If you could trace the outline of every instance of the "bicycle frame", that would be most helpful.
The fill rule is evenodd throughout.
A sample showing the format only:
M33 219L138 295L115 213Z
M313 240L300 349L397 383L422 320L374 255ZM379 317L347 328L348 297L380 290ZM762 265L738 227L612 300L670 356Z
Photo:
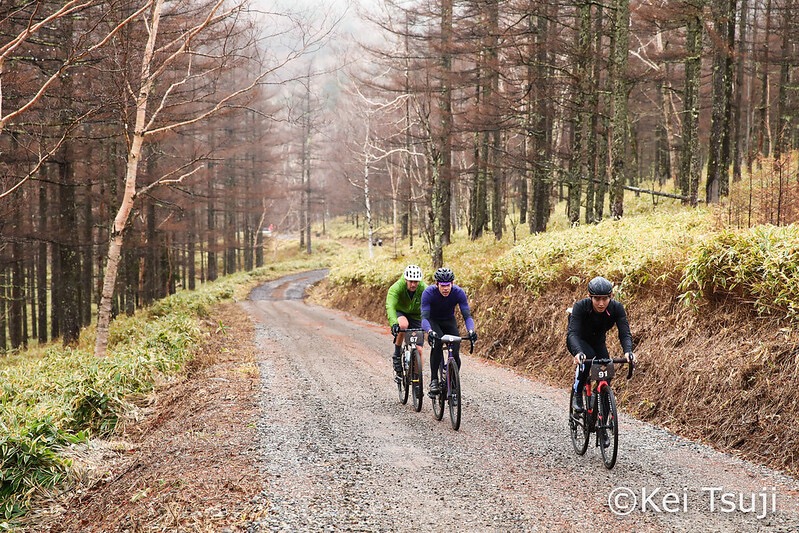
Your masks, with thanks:
M588 414L589 429L593 431L607 428L607 421L602 421L597 409L595 409L598 396L604 391L610 389L610 383L615 376L615 369L614 364L619 364L628 363L627 358L605 358L589 360L591 365L589 378L585 385L585 393L590 402L585 407ZM628 379L631 377L633 368L630 364L628 371ZM604 423L598 428L594 427L598 420Z
M442 356L441 363L439 367L439 371L440 377L446 378L440 381L442 389L440 394L447 396L447 394L450 389L448 367L451 362L456 362L453 353L453 346L465 340L471 340L470 354L473 352L474 342L468 337L463 337L452 335L445 335L441 337L442 350L446 351L446 356Z
M461 415L461 389L459 368L454 355L454 347L464 340L469 339L471 343L470 352L473 351L474 343L469 337L461 337L457 335L443 335L440 340L442 347L442 351L446 349L446 354L442 353L442 357L438 370L438 374L440 386L440 391L435 394L430 394L433 404L434 416L440 421L443 417L445 403L449 405L450 419L453 429L457 431L460 427Z
M625 358L597 358L584 362L591 365L589 369L590 374L582 390L578 391L573 390L571 394L579 394L585 396L584 410L578 411L570 405L570 412L569 423L572 443L578 455L583 455L587 448L591 433L595 433L595 442L601 453L606 468L611 469L615 465L618 451L618 430L617 409L611 383L616 371L614 363L629 363L627 378L632 376L634 364Z
M409 328L407 329L401 329L398 333L404 333L402 345L401 364L403 368L403 374L402 379L398 384L398 390L400 402L404 405L407 401L409 393L412 395L414 408L417 412L421 410L423 394L422 377L422 369L420 335L422 341L424 337L424 330L420 328ZM414 349L419 357L417 359L414 355ZM410 360L414 357L414 361Z

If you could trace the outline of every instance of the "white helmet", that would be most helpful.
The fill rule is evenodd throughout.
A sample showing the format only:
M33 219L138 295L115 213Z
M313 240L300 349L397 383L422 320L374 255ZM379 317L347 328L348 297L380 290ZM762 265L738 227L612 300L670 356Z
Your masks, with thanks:
M404 272L404 276L407 281L421 281L423 276L422 275L422 271L420 267L416 265L410 265L406 267Z

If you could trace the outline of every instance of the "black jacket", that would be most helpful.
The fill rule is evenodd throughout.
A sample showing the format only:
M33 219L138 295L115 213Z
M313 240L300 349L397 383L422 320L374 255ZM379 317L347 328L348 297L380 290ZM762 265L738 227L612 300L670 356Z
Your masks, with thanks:
M595 312L590 298L585 298L575 303L569 318L567 340L567 347L572 355L582 352L588 354L599 352L607 352L606 343L606 333L615 325L618 330L619 339L624 353L633 352L633 346L632 337L626 313L623 305L615 299L611 300L605 311L601 314Z

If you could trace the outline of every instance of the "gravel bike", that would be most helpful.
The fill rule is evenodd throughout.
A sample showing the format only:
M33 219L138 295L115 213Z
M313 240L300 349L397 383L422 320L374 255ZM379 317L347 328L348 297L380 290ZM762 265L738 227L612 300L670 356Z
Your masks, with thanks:
M409 394L412 390L413 406L416 412L420 411L422 407L424 394L422 379L423 381L421 355L417 347L418 343L423 341L424 333L424 329L414 328L398 330L405 333L402 348L402 378L397 382L399 399L402 404L406 404L408 400Z
M582 391L584 409L576 412L573 406L574 386L569 399L569 423L571 440L575 451L579 456L586 453L591 432L596 435L596 445L600 450L604 464L607 469L612 469L616 463L618 448L618 420L615 396L610 384L615 374L615 364L628 364L627 380L631 379L635 364L626 358L607 358L588 360L582 364L590 364L590 376Z
M444 353L438 371L438 379L441 390L437 393L428 393L432 400L433 409L436 419L440 421L443 417L445 401L449 406L450 420L453 429L457 431L460 427L462 398L458 365L453 354L453 347L464 340L469 340L471 344L469 353L473 353L474 343L469 337L462 337L454 335L443 335L440 339Z

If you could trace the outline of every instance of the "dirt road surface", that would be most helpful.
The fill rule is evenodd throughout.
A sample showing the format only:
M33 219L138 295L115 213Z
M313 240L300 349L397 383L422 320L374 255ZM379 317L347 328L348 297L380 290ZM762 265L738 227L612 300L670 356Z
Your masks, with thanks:
M398 401L390 362L391 338L387 328L347 314L309 304L300 299L304 288L325 274L316 272L268 283L253 292L249 301L240 304L256 323L257 358L261 373L259 434L268 514L250 525L252 531L583 531L592 527L622 531L659 532L799 531L799 484L795 478L722 454L621 414L619 460L613 471L604 468L598 450L592 445L584 457L574 454L567 430L568 391L547 386L477 357L464 354L461 375L464 406L460 431L453 431L447 419L436 421L428 398L420 414ZM429 380L429 360L425 349L425 389Z

